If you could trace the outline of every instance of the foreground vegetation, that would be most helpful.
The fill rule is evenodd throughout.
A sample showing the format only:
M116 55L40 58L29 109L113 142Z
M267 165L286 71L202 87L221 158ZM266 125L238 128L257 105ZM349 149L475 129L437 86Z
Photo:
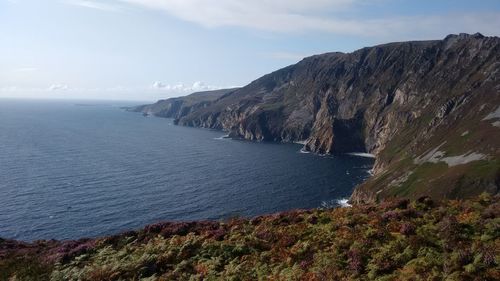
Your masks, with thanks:
M236 219L226 222L161 223L148 226L142 230L99 239L85 239L77 241L37 241L31 244L9 240L0 240L0 280L262 280L500 280L500 197L484 194L475 199L463 201L445 201L437 203L428 198L421 198L416 201L397 200L376 204L324 210L298 210L249 219Z

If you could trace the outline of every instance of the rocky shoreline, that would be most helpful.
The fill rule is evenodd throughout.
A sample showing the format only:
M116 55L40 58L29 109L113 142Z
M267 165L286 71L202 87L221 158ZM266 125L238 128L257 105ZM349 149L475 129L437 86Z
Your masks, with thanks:
M427 195L437 198L457 198L477 195L484 191L495 193L499 191L500 175L500 146L494 140L500 138L500 129L495 125L499 118L493 114L500 106L500 37L484 37L480 34L447 35L443 40L392 43L361 49L352 53L330 53L308 57L297 63L264 76L241 88L195 94L185 97L163 100L151 105L140 106L131 110L174 119L174 124L223 130L231 137L255 141L294 142L304 143L304 150L322 154L339 154L353 152L365 152L375 155L374 177L354 190L352 201L374 201L395 196L411 198ZM473 161L466 161L459 165L448 165L446 159L466 158L468 155L482 155ZM439 157L430 161L417 161L423 156L436 149ZM476 172L483 166L485 173ZM431 170L440 170L438 175Z

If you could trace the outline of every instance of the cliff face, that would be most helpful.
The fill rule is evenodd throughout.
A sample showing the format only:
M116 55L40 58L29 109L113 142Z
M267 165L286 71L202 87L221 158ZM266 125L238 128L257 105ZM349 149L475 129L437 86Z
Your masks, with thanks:
M426 194L438 197L458 197L474 195L483 191L497 193L500 183L500 82L500 38L464 34L447 36L444 40L393 43L362 49L349 54L329 53L306 58L298 63L264 76L242 88L228 91L214 99L196 103L187 110L174 110L176 114L157 114L176 118L177 124L227 130L231 136L252 140L277 141L304 141L306 149L314 152L334 154L357 151L369 152L377 156L374 170L375 176L355 190L353 201L369 201L392 196L415 197Z

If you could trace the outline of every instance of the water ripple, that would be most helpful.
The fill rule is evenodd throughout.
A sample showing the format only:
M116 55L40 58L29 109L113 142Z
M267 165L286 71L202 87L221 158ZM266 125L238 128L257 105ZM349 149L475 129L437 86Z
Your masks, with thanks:
M139 114L125 112L116 107L76 107L67 102L37 102L0 100L0 110L2 117L0 124L0 220L0 237L28 240L41 239L68 239L86 236L99 236L136 228L161 220L221 219L236 216L251 216L290 209L319 207L322 203L349 196L354 186L367 177L373 159L352 156L326 157L298 153L300 145L283 145L214 139L220 137L221 132L168 125L172 120L157 118L144 118Z

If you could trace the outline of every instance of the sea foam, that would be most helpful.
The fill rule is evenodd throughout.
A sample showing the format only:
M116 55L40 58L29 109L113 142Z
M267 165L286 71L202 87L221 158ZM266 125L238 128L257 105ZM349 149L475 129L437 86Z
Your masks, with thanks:
M364 157L371 158L375 158L375 155L369 153L361 152L353 152L349 153L345 153L348 155L353 156Z

